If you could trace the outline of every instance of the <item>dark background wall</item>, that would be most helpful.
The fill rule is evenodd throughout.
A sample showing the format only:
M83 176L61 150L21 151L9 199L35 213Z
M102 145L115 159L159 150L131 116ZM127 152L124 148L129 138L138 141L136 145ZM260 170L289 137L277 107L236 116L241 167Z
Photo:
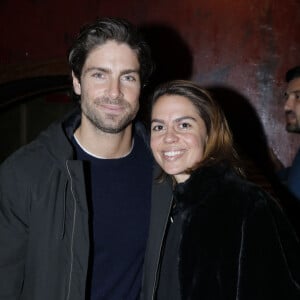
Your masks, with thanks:
M27 77L55 74L67 74L66 53L74 35L79 29L81 25L92 20L97 16L114 16L123 17L142 27L153 48L154 55L158 63L158 70L154 78L155 83L171 78L190 78L211 89L224 107L233 125L237 130L236 134L245 147L257 148L266 135L269 146L285 165L290 163L300 142L300 136L296 134L287 134L284 129L285 125L283 110L284 73L289 68L300 63L300 0L209 0L154 0L150 1L136 0L101 0L72 1L44 0L0 0L0 83Z

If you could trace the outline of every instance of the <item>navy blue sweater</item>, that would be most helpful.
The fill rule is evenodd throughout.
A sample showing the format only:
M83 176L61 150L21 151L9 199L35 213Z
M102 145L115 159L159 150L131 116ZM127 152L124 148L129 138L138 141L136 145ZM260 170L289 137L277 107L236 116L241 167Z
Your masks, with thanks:
M103 159L94 157L85 152L74 140L78 159L86 161L86 180L87 192L93 214L91 223L93 235L92 252L91 258L90 289L88 297L93 300L107 299L111 300L132 299L138 299L141 285L142 268L148 232L153 162L150 153L141 137L135 135L134 140L134 145L131 153L120 159Z

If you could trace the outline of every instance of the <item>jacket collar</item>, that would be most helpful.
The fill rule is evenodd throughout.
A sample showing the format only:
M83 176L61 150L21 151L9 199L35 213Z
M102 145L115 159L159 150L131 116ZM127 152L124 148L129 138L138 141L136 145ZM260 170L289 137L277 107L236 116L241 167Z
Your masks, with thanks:
M38 142L45 146L47 150L54 159L59 165L65 166L66 160L75 160L75 152L71 141L75 131L81 123L81 110L78 104L70 113L69 113L61 120L59 120L50 125L45 131L41 133L38 139ZM149 135L147 135L146 131L142 123L136 122L133 127L136 134L142 137L147 146L150 152L149 141Z

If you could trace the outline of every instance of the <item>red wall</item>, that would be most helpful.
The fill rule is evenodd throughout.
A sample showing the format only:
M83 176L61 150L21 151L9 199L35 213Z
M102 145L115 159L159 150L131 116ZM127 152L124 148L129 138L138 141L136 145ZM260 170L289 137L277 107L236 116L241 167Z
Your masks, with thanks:
M117 16L127 18L136 24L144 27L149 36L154 33L151 37L155 46L155 55L161 65L166 64L166 69L172 72L174 77L190 77L203 85L213 87L218 95L224 95L224 104L231 107L231 115L240 125L245 140L254 128L254 118L244 118L247 110L253 114L257 113L268 139L269 145L284 164L289 164L299 144L300 135L286 133L284 127L283 102L282 95L284 88L283 76L287 69L300 63L300 0L212 0L208 1L198 0L154 0L150 1L136 0L127 1L121 0L100 1L92 0L80 1L34 0L30 1L4 0L0 3L0 25L1 31L0 54L0 78L1 82L26 75L28 68L37 68L41 74L50 61L55 67L51 72L63 73L68 71L65 64L67 50L74 35L82 24L91 20L98 16ZM256 143L253 137L247 143Z

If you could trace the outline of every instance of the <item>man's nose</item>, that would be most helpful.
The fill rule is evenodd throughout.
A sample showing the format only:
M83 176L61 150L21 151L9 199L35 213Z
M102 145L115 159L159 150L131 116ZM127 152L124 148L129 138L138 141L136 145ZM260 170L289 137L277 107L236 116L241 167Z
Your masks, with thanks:
M109 83L108 90L108 95L111 99L115 99L119 97L120 96L122 92L121 91L121 86L120 82L117 78L115 79L111 79Z
M285 103L284 108L285 111L289 111L293 110L294 106L294 104L295 100L293 95L288 95Z

